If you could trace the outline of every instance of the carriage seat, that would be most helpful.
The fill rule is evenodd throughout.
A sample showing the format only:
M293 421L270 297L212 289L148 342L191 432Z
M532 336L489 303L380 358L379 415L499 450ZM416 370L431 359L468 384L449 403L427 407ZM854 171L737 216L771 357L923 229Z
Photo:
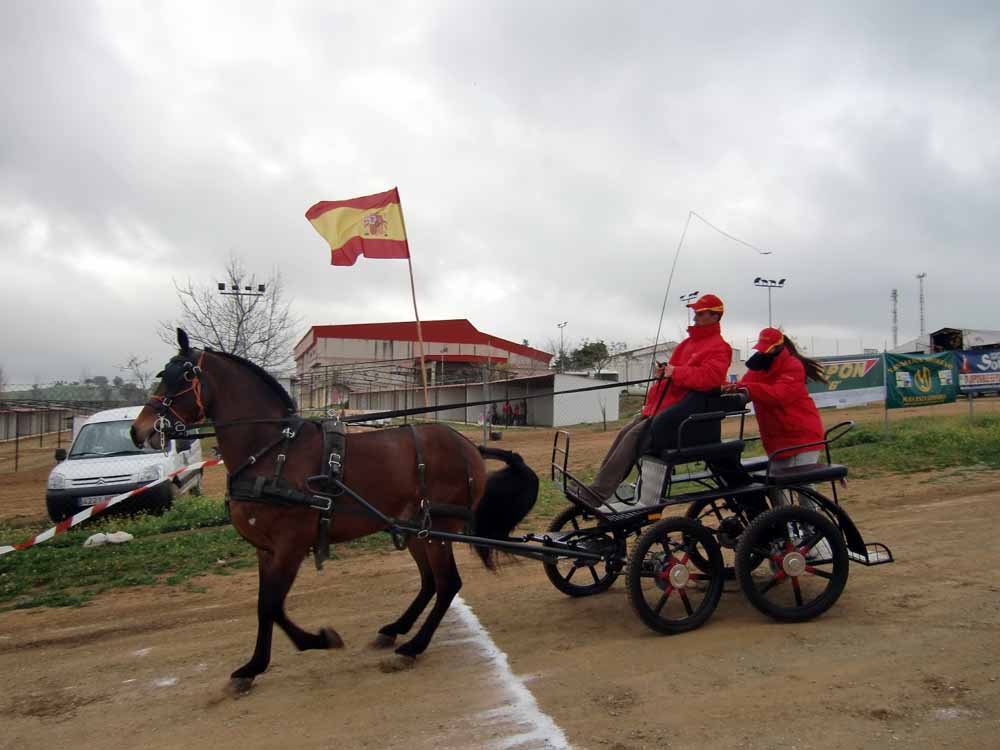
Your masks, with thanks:
M713 395L710 399L709 404L709 409L723 411L729 414L737 414L746 409L747 405L746 395L740 392Z
M702 460L709 461L729 457L739 458L745 446L744 441L735 439L711 443L694 445L680 448L673 448L647 454L653 456L662 461L669 464L678 464Z
M771 470L769 476L762 474L757 475L762 479L766 479L769 484L778 485L798 485L834 481L846 478L848 471L847 466L836 464L811 464L813 465L796 466Z

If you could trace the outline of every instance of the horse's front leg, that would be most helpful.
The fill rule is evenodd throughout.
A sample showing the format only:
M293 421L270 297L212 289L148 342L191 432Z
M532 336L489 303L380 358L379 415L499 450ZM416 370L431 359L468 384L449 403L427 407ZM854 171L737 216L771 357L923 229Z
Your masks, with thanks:
M257 611L258 617L258 628L255 649L250 660L230 675L229 691L237 696L246 693L251 688L254 678L265 671L269 665L274 621L271 603L275 598L273 569L273 555L269 550L257 549L259 582Z
M230 692L237 696L248 692L256 676L266 671L270 661L273 627L276 622L289 637L298 650L338 648L343 646L342 638L331 628L322 628L319 633L310 633L301 629L288 618L284 610L284 601L293 584L306 550L294 552L286 550L275 552L259 549L258 633L254 653L248 662L232 673L229 685Z

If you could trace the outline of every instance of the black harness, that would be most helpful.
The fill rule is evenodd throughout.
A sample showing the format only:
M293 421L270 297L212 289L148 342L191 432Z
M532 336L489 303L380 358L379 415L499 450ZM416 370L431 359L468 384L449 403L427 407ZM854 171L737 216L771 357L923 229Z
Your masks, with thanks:
M279 437L263 447L230 473L227 482L229 499L277 505L306 507L319 512L317 537L313 547L315 563L318 571L329 557L330 533L334 516L334 498L344 492L335 485L343 476L346 451L346 427L339 419L307 420L293 415L285 419L286 424ZM291 485L281 475L292 443L307 422L317 425L323 437L323 452L325 473L306 478L306 493ZM280 446L271 475L258 474L252 477L240 477L242 472L253 465L261 458Z

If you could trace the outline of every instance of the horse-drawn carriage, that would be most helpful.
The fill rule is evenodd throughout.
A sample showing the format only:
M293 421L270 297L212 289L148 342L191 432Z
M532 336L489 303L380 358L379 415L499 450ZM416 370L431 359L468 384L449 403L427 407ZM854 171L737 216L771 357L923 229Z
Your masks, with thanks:
M299 650L336 648L343 643L332 627L310 632L299 627L285 614L284 601L310 548L319 566L329 545L385 530L413 556L420 573L420 590L400 617L380 629L373 645L388 648L411 629L433 599L434 605L415 635L394 650L409 662L424 651L462 583L451 548L453 541L473 545L487 566L497 550L542 561L551 582L562 592L578 597L605 591L624 571L633 605L644 623L661 633L679 633L702 625L716 608L726 579L733 576L755 607L777 619L802 620L820 615L837 600L846 582L850 560L873 566L893 561L885 545L867 544L838 502L835 484L848 470L829 462L829 444L849 429L847 422L831 429L826 435L827 464L778 471L759 459L742 460L745 402L724 396L716 410L694 414L680 424L675 448L642 459L639 480L631 492L597 508L583 503L570 488L577 481L568 471L569 435L556 433L551 464L572 504L555 519L548 532L510 536L535 503L539 479L515 453L477 446L447 425L434 423L348 435L339 421L304 419L283 387L257 365L230 354L192 348L184 331L178 330L179 352L165 365L160 386L132 425L133 442L158 447L173 437L203 437L190 429L205 424L214 430L228 471L230 519L239 533L259 550L258 639L251 659L231 675L232 690L244 693L270 662L272 625L278 624ZM722 440L721 423L728 417L740 418L740 440ZM488 474L483 458L501 459L508 467ZM811 486L828 480L833 488L832 500ZM694 461L705 465L701 470L677 472ZM670 516L673 507L686 506L684 515Z
M571 504L555 517L545 535L524 538L566 549L543 563L552 585L569 596L588 596L605 591L624 573L632 606L643 622L658 633L679 633L701 626L717 607L726 581L735 579L748 600L760 611L780 621L804 621L822 614L836 602L846 585L850 561L870 566L893 562L890 550L881 543L866 543L839 501L836 484L845 480L848 467L831 462L830 445L851 430L853 422L842 422L827 430L822 443L790 447L777 453L790 454L804 448L825 449L826 463L774 470L767 457L742 458L747 443L757 438L744 438L745 395L737 393L716 397L713 410L688 417L679 425L676 447L640 457L637 482L623 486L606 503L588 504L582 482L568 471L570 433L558 431L553 442L551 472ZM727 417L739 419L739 437L723 440L720 425ZM832 498L821 493L814 485L829 482ZM578 556L579 550L600 555L600 560Z

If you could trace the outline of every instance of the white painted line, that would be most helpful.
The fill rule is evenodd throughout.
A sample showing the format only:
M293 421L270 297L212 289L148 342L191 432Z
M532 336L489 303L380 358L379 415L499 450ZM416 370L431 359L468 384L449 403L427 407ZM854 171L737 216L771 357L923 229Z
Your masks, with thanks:
M524 731L494 742L489 745L499 750L507 748L530 747L558 750L573 750L563 731L552 718L541 710L531 692L522 681L511 671L507 655L496 644L473 612L461 597L457 596L453 601L450 609L473 634L474 640L483 654L491 664L500 681L502 689L507 693L506 707L486 712L486 718L513 723Z

